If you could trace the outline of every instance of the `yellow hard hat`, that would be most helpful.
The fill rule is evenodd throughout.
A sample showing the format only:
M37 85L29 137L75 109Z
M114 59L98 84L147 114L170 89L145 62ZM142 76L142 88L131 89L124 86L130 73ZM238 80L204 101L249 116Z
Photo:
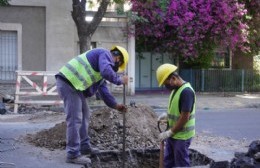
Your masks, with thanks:
M129 55L126 49L120 46L114 46L110 49L113 50L115 50L116 49L120 51L123 57L124 61L124 62L119 68L118 72L122 72L126 69L126 65L128 64L129 59Z
M157 69L156 74L157 80L159 84L159 88L162 85L169 75L177 70L177 66L176 66L172 64L166 63L162 65L160 65Z

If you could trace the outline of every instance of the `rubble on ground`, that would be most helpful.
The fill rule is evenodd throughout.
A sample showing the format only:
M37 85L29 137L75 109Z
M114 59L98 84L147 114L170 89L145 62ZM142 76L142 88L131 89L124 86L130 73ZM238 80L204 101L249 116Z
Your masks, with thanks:
M135 107L129 107L126 114L126 150L129 149L159 148L159 143L158 136L159 132L157 126L157 116L151 107L144 105L139 105ZM123 114L117 111L107 107L103 107L105 108L100 108L92 112L91 116L91 120L89 128L89 133L91 140L91 144L97 147L102 150L122 150L123 134ZM28 141L40 147L45 147L51 149L64 149L66 144L66 125L64 121L47 130L44 130L32 135L32 134L27 136Z
M159 131L157 127L157 115L150 106L143 105L139 105L136 107L129 107L126 116L126 150L137 151L146 149L147 151L156 149L159 150L159 143L158 137ZM123 114L117 111L107 107L103 107L93 111L91 114L91 120L89 128L89 134L91 138L91 144L104 151L110 151L110 155L114 156L113 151L121 151L123 142ZM230 162L226 160L225 165L247 165L251 166L257 164L258 166L259 154L259 140L249 146L251 150L247 154L242 152L248 149L249 142L245 140L241 141L234 140L227 137L220 137L205 133L199 133L194 137L191 145L191 149L210 150L214 148L214 150L218 149L219 151L223 150L236 153L236 155L230 157L235 158ZM27 134L27 140L36 146L47 148L51 150L58 149L65 149L66 143L66 122L57 123L53 128L43 130L35 134ZM252 151L252 147L255 147L253 153ZM120 154L116 157L120 159ZM213 163L217 164L218 162Z
M260 167L260 140L256 140L250 143L247 153L236 152L235 154L235 158L231 161L231 166L232 168L239 167L244 167L253 168Z

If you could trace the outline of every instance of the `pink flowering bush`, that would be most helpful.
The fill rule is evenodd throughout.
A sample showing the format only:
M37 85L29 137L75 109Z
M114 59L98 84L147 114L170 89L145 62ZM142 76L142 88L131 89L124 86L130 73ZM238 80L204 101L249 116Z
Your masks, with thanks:
M238 0L245 3L245 6L248 11L247 12L246 20L249 26L249 37L250 45L249 43L250 50L251 51L246 54L249 55L256 55L259 53L260 47L260 9L260 0Z
M238 47L244 51L250 51L246 44L248 43L248 27L244 19L247 11L242 3L240 3L236 0L158 0L131 0L133 16L132 22L135 26L135 30L134 34L137 40L142 44L142 48L151 49L158 51L170 51L186 59L193 59L205 54L213 53L212 51L215 47L220 45L229 47L231 49Z

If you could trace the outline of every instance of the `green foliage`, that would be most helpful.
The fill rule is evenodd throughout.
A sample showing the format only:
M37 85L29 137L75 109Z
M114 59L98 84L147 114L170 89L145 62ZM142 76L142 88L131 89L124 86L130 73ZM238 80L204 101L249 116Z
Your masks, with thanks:
M214 53L215 52L211 51L206 52L204 51L202 55L202 53L196 58L192 59L184 60L184 64L185 63L187 67L198 69L207 69L211 67L211 63L213 59Z
M248 91L255 92L259 92L260 90L260 75L259 71L254 70L252 71L245 71L245 90Z
M152 46L149 38L147 37L139 37L137 41L136 42L136 51L139 52L153 51L154 50L153 46ZM138 18L141 19L143 18Z
M10 0L0 0L0 6L6 6L11 5L7 2Z
M254 67L253 67L257 74L258 73L260 76L260 52L259 55L254 56L254 62L253 60L254 64Z
M260 1L258 0L238 0L238 2L241 2L245 4L245 8L247 9L247 14L244 19L248 23L249 29L249 46L251 50L247 53L243 55L249 56L252 56L258 54L260 45L260 26L259 28L260 20L260 9L259 11L260 5Z
M206 40L200 47L196 46L198 53L198 57L195 58L185 59L183 61L188 67L198 69L196 68L203 69L207 69L211 67L211 63L214 57L214 49L215 49L217 45L213 43Z
M125 13L124 10L124 6L125 0L113 0L113 2L111 3L117 4L116 9L117 14L120 15L121 15Z
M131 19L130 21L132 22L136 22L135 21L143 23L146 22L148 23L149 22L148 19L145 18L141 16L138 16L135 12L129 11L128 14L129 17L130 15Z
M124 6L121 4L117 6L116 9L118 15L121 15L125 13L124 10Z
M91 0L87 2L87 5L89 9L92 9L95 5L95 3Z
M114 3L119 4L124 4L125 2L125 0L113 0Z
M166 11L169 4L169 0L160 0L159 3L159 5L163 12L164 11L165 12Z

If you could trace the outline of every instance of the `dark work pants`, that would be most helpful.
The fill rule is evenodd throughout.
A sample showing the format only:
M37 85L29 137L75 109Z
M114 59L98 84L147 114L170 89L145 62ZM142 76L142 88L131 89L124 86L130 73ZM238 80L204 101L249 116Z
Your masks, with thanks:
M70 158L74 158L80 155L80 150L84 150L84 148L88 148L90 146L89 141L88 131L90 111L87 104L86 100L82 92L76 90L71 86L67 83L58 77L57 76L56 82L57 90L60 96L64 103L64 110L66 114L66 123L67 127L66 134L66 145L67 157Z
M189 151L189 147L191 143L191 138L187 140L181 140L170 138L165 139L166 143L164 155L164 168L183 167L190 167Z

